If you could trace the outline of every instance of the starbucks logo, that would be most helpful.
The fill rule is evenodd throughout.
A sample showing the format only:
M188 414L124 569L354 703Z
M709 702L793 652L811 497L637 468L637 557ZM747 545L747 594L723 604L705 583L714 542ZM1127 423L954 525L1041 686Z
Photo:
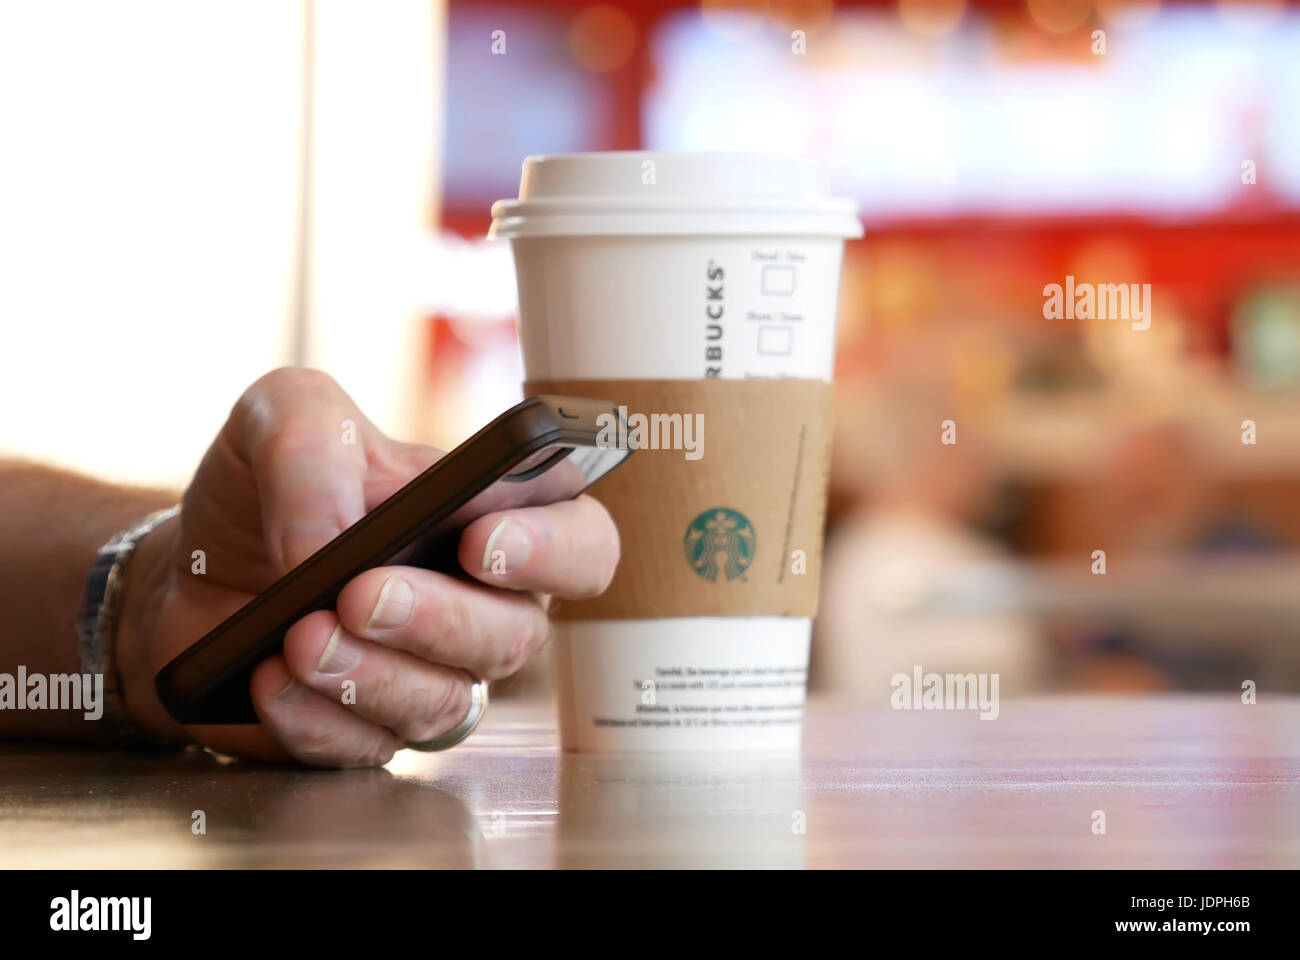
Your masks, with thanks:
M701 577L711 582L717 582L721 573L729 581L741 579L753 560L756 544L756 533L748 519L737 511L722 506L702 512L688 526L684 539L685 555L693 570Z

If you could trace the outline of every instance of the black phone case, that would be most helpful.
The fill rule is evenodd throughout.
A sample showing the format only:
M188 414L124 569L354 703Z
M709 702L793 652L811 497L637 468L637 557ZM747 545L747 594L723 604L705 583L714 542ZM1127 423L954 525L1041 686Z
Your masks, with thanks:
M508 474L517 464L549 446L597 447L600 414L619 416L608 401L541 395L527 399L508 410L401 489L170 662L156 676L155 685L163 704L175 719L185 724L250 724L259 722L249 694L249 680L257 664L281 649L287 629L310 612L333 608L342 587L364 570L394 562L459 573L456 557L459 533L474 517L456 518L455 528L437 530L457 511ZM549 468L551 458L509 479L527 479ZM596 477L558 499L568 499L583 491ZM625 461L630 449L615 466Z

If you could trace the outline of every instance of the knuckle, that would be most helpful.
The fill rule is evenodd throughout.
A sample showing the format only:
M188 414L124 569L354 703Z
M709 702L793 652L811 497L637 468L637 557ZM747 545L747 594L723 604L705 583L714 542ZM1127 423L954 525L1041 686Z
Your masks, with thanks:
M499 679L513 674L525 664L535 651L545 645L550 629L550 621L539 607L529 613L526 622L517 629L505 654L490 672L488 679Z
M357 698L359 704L364 704L367 710L381 708L391 711L396 715L405 715L407 702L409 698L406 690L399 682L395 673L389 670L375 671L373 676L367 678L364 685L358 683Z
M267 423L258 432L258 436L252 448L252 460L254 464L263 462L286 463L304 454L319 444L319 429L296 414L288 413L272 423Z
M267 396L275 396L290 392L297 392L304 389L317 390L339 390L338 384L329 374L317 369L307 367L285 366L274 369L261 377L250 388L250 392L259 391Z
M399 746L391 732L382 728L377 728L372 736L367 748L361 752L357 765L368 766L381 766L391 760Z
M255 439L254 447L274 441L283 434L299 438L311 432L303 421L305 413L300 399L307 395L318 399L311 407L320 408L320 400L347 399L341 387L326 372L304 367L280 367L265 374L247 388L236 403L231 416L232 423L243 424L245 433Z
M474 643L474 621L467 602L459 590L448 590L439 598L439 602L431 605L432 621L430 625L430 634L427 638L428 652L437 657L441 651L450 646L461 646L472 647Z
M464 719L469 707L469 688L471 682L468 677L458 676L441 685L441 694L433 713L433 719L437 727L441 730L449 729L457 725Z
M272 370L255 380L243 393L237 402L236 408L244 412L255 412L275 405L284 394L294 392L298 386L310 380L303 376L305 368L289 367L281 367Z
M398 744L390 730L374 725L373 730L359 734L327 723L297 733L285 744L290 753L301 762L317 766L375 766L387 763L397 750Z
M406 719L399 731L405 740L416 742L432 739L454 728L464 719L469 707L467 679L458 676L441 678L436 684L420 688L408 697L405 713Z
M295 757L304 762L319 765L331 765L348 756L347 739L337 727L331 724L321 724L296 732L286 746Z

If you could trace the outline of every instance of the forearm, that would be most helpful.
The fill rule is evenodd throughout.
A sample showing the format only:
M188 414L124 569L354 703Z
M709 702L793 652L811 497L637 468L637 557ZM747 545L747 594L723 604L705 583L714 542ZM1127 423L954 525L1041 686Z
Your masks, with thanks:
M80 674L75 624L85 582L97 549L116 533L136 523L150 512L177 502L176 493L120 487L36 465L0 460L0 625L0 673L16 677L20 665L31 675ZM2 709L0 713L0 737L82 738L93 735L81 711L49 709L30 710Z

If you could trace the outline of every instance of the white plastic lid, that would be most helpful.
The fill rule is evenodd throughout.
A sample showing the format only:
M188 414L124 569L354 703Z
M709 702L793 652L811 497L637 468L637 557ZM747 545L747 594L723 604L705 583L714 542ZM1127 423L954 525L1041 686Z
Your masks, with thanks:
M759 235L861 237L862 229L854 200L830 197L821 164L809 158L776 154L610 152L528 157L524 160L519 199L495 202L490 237L658 235Z

